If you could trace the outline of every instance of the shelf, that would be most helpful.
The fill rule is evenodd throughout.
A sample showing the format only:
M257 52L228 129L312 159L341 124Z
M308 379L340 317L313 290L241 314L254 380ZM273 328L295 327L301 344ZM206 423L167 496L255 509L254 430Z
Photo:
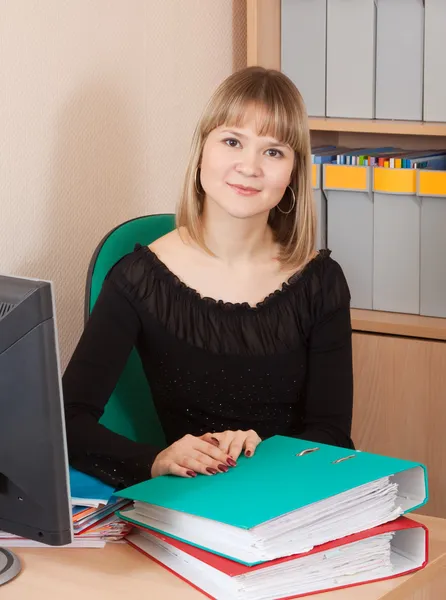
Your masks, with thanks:
M358 309L352 309L351 312L352 325L353 331L396 335L401 336L446 341L446 319L407 314Z
M431 122L427 123L412 121L374 120L360 119L321 118L309 118L310 129L314 131L324 131L341 132L364 133L391 134L431 136L446 136L446 123L435 123Z

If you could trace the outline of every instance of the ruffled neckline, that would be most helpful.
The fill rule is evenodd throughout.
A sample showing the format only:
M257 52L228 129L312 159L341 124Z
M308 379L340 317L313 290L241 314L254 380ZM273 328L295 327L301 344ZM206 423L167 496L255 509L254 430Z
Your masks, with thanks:
M287 296L296 286L296 284L301 283L306 280L319 262L329 257L332 251L326 249L321 249L315 257L309 261L303 269L291 275L280 287L273 291L255 305L253 306L246 302L233 303L201 295L197 290L189 286L174 273L167 266L148 246L137 243L134 249L136 251L143 251L153 267L164 280L170 281L172 285L179 289L190 298L196 301L209 306L231 311L245 311L256 312L276 303L280 299Z

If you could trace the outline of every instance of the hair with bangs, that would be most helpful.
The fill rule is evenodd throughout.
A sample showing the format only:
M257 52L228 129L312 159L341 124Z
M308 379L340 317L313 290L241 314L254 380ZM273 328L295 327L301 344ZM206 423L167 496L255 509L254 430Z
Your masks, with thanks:
M184 227L191 239L206 251L210 252L204 242L201 218L204 196L196 187L196 172L201 162L203 147L210 132L221 125L242 127L247 107L254 105L262 116L257 134L272 136L282 143L289 145L294 151L295 161L290 184L296 199L295 205L289 214L283 214L275 208L270 213L269 222L277 242L281 246L280 260L284 265L302 267L314 256L316 221L311 179L311 150L308 120L305 106L299 91L289 78L279 71L257 67L249 67L233 73L217 88L205 108L193 135L190 157L176 216L177 227ZM292 207L292 197L288 189L281 201L282 210L287 211Z

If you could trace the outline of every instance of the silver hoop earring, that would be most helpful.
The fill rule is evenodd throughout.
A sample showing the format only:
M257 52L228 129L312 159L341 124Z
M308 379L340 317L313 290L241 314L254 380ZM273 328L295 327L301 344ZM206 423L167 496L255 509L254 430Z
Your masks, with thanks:
M199 191L197 183L197 175L200 167L198 165L195 172L194 180L195 188L195 189L197 193L199 196L202 195L202 192Z
M292 201L291 206L288 211L283 211L280 207L280 203L278 204L276 208L283 214L286 215L290 214L294 209L296 204L296 199L294 191L291 186L287 186L287 189L290 189L292 197Z

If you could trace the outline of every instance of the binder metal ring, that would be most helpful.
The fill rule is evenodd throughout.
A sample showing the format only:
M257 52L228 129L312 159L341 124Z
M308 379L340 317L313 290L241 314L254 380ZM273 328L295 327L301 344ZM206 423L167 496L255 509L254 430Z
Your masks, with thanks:
M333 461L332 460L332 464L337 464L342 462L356 457L356 455L354 454L344 457L340 458Z
M319 447L313 447L315 448L311 448L305 449L295 455L298 457L300 457L306 455L306 454L314 452L320 449Z

